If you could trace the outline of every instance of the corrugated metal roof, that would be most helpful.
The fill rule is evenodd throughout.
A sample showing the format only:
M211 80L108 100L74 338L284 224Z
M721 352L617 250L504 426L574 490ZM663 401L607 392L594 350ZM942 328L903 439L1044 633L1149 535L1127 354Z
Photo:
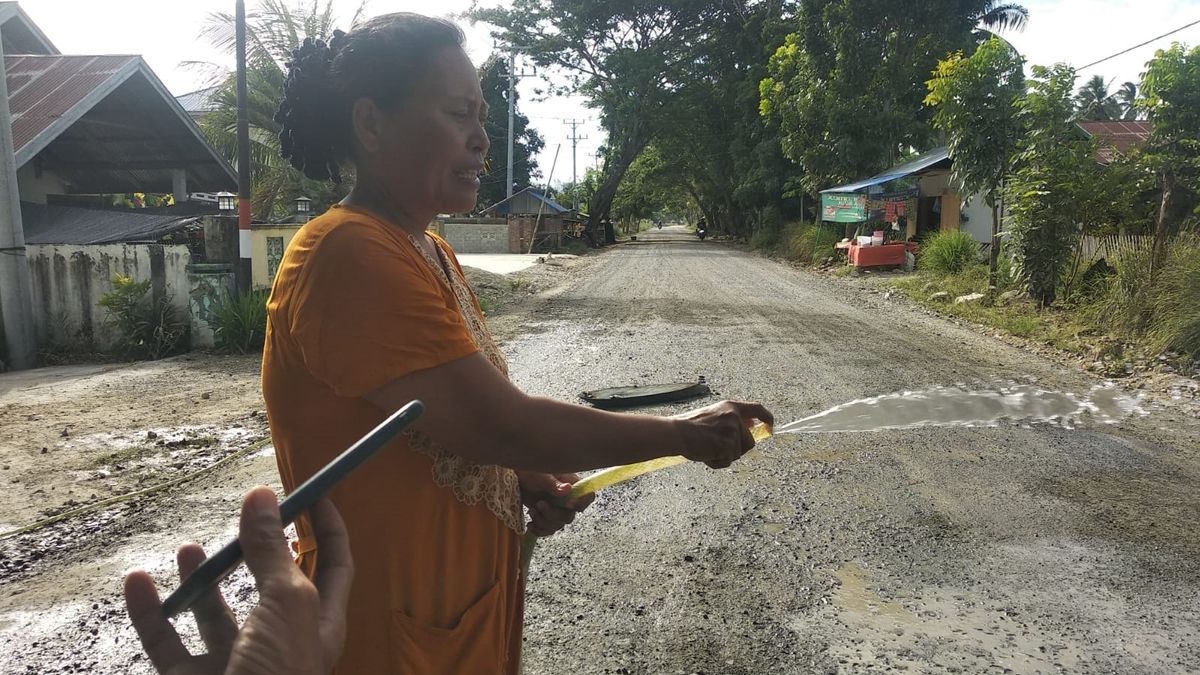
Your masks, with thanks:
M1096 139L1098 143L1097 160L1106 165L1120 155L1124 155L1132 148L1141 148L1147 143L1152 131L1151 124L1147 121L1095 121L1077 123L1078 127L1090 138Z
M238 180L231 166L208 144L194 122L139 56L18 56L5 59L16 159L18 168L38 156L40 169L54 172L68 182L73 192L172 192L174 171L185 171L189 191L219 191L233 188Z
M199 223L199 218L193 214L179 215L168 213L145 214L134 211L91 209L52 205L48 206L23 202L21 206L26 244L74 244L78 245L153 241L157 241L167 234L187 226Z
M821 193L852 193L866 188L906 177L934 166L949 159L948 149L943 147L927 152L908 162L901 164L873 177L857 182L835 187L821 191Z
M15 153L19 164L42 148L29 152L31 143L58 123L69 117L70 113L86 101L112 91L137 68L138 56L13 56L6 58L6 73Z
M176 99L184 110L191 114L210 112L216 109L217 105L214 99L214 95L221 89L218 85L177 96Z
M540 201L544 202L551 212L557 215L571 210L563 206L554 200L545 196L544 193L537 191L535 187L530 186L513 193L513 196L500 201L485 209L485 211L500 213L508 213L507 207L510 201L521 195L526 194Z

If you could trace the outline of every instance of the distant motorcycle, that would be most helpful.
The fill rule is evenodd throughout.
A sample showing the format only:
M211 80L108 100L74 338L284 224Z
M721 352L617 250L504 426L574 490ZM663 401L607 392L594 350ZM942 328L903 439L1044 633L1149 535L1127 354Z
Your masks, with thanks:
M700 241L704 241L707 235L707 230L706 225L702 224L698 224L696 231L698 237Z

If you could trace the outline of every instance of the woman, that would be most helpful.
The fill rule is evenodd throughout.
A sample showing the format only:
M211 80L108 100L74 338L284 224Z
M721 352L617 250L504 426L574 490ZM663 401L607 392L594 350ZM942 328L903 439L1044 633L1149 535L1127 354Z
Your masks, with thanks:
M521 643L523 580L519 578L519 540L527 526L522 501L530 508L529 531L547 535L567 523L586 503L550 507L551 497L567 494L577 471L677 454L723 469L754 445L747 428L752 419L772 420L761 406L726 402L676 419L614 414L523 394L508 381L505 361L489 334L479 307L449 246L425 229L436 213L472 211L489 142L482 126L486 113L477 73L462 48L463 34L453 23L410 14L380 16L347 34L337 33L329 46L311 41L295 53L279 115L283 153L311 178L339 180L339 164L352 164L356 181L346 200L299 230L283 259L271 294L263 374L264 393L283 484L289 491L399 406L419 397L428 412L411 433L333 491L331 497L346 522L357 572L349 604L346 650L336 669L340 673L516 673ZM307 525L301 523L298 553L309 566L316 550Z

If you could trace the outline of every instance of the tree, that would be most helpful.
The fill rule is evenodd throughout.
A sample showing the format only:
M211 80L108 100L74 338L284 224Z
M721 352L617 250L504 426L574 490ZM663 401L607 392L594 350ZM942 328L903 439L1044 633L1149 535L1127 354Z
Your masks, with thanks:
M472 8L468 17L494 25L493 37L509 49L515 49L543 68L553 68L565 74L567 83L554 90L578 92L588 97L590 105L599 111L600 122L609 137L603 163L604 178L588 205L591 226L597 228L609 209L625 172L654 136L654 123L662 118L658 113L671 94L668 83L671 71L697 58L693 47L712 13L709 3L692 0L666 0L655 4L593 2L589 0L514 0L510 8Z
M939 63L933 78L927 84L929 91L925 103L935 108L934 125L947 133L949 154L953 162L953 179L964 195L982 194L992 211L992 241L990 263L991 286L998 286L999 226L999 204L1003 183L1010 169L1020 136L1020 125L1017 118L1017 102L1024 93L1023 58L1006 42L998 38L990 38L970 58L958 53Z
M1078 113L1078 118L1082 121L1111 121L1121 118L1120 105L1115 97L1109 90L1109 83L1100 75L1094 75L1084 86L1080 88L1076 97Z
M1069 66L1059 64L1051 68L1035 66L1028 90L1018 101L1018 115L1024 130L1018 149L1017 161L1006 189L1011 218L1011 246L1017 271L1028 284L1029 292L1041 309L1054 303L1060 278L1070 257L1071 245L1078 232L1080 203L1093 203L1097 172L1104 170L1094 160L1095 144L1081 139L1074 129L1075 103L1074 99L1075 71Z
M508 91L508 62L503 56L494 55L480 67L483 95L488 107L488 115L484 126L492 143L487 157L488 173L482 177L477 207L483 209L506 198L507 194L508 116L509 112ZM514 192L532 184L533 178L540 176L535 156L544 146L544 141L538 132L530 126L528 117L518 112L514 116L513 134L514 138L513 187ZM514 106L519 99L519 94L514 90Z
M931 112L923 106L926 79L943 56L959 50L973 50L976 41L975 28L985 17L994 22L1013 15L992 3L964 3L957 0L933 0L917 3L896 0L865 3L860 0L801 0L796 30L770 58L768 74L760 86L761 113L780 122L783 152L805 170L804 187L810 192L877 172L894 162L909 149L927 147L935 140L930 123Z
M1137 105L1138 96L1139 92L1137 84L1130 82L1125 82L1115 95L1121 114L1121 119L1127 121L1136 120L1138 116L1139 112Z
M1158 178L1162 193L1161 203L1157 213L1151 260L1151 278L1156 275L1164 260L1167 240L1176 233L1189 214L1193 216L1200 192L1200 47L1189 49L1176 42L1170 49L1159 50L1148 64L1142 80L1139 107L1147 112L1151 125L1151 135L1143 154L1148 166Z
M323 7L314 1L308 8L290 6L285 0L260 0L256 9L247 13L247 93L250 139L252 210L254 218L265 219L290 215L295 198L302 195L309 197L318 211L344 196L344 189L306 178L279 155L279 125L272 119L283 98L287 62L306 37L328 40L333 30L332 0L326 0ZM211 144L232 163L236 161L236 134L237 102L235 74L230 72L225 74L214 97L215 110L199 124ZM212 13L200 34L215 46L231 53L235 50L234 17L228 13ZM354 18L355 22L362 13L361 6Z
M986 0L979 5L974 15L979 25L990 32L1002 32L1011 30L1020 31L1024 30L1029 20L1029 10L1022 5L1014 3L1003 3L992 0Z

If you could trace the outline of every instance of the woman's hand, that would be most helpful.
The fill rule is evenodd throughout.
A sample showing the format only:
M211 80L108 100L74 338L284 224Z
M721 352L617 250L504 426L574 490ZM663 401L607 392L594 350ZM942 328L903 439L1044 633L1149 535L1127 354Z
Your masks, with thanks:
M171 624L162 614L161 602L152 579L143 571L131 572L124 581L127 611L151 662L158 672L171 675L310 674L329 673L344 648L346 607L354 571L345 526L333 505L324 500L311 510L315 536L320 544L315 585L296 566L287 545L274 492L261 486L248 493L242 507L239 535L246 561L259 590L259 602L240 629L217 587L195 604L192 610L208 654L190 655ZM194 544L181 547L176 555L181 577L186 578L206 558L202 549Z
M517 472L521 490L522 501L528 508L530 518L528 532L539 537L549 536L560 530L575 519L576 514L586 509L594 500L594 495L589 495L576 499L565 499L580 476L572 473L554 474L520 471Z
M714 405L688 412L675 418L681 422L681 433L683 437L683 455L693 461L700 461L715 469L726 468L755 446L755 442L749 430L757 420L770 426L774 424L774 415L762 405L756 403L724 401Z

